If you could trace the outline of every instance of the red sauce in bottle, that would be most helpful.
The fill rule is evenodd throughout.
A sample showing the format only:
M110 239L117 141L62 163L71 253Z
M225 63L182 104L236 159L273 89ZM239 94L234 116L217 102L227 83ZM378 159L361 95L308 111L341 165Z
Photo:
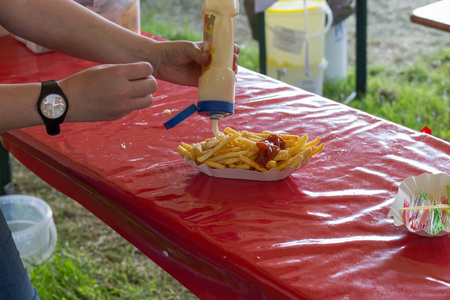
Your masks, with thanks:
M261 141L256 143L257 147L258 147L259 151L255 160L255 162L264 167L265 167L268 162L276 157L280 150L285 150L285 142L283 138L275 134L271 134L265 139Z

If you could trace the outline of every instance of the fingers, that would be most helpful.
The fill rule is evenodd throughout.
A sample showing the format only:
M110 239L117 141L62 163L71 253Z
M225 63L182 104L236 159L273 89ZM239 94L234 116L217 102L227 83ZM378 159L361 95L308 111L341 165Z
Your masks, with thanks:
M158 85L156 79L152 76L147 76L149 77L133 80L130 81L131 97L132 98L138 97L150 94L152 94L157 91Z
M133 110L142 109L149 107L153 102L153 95L151 94L147 94L147 95L140 97L136 97L132 99L133 104L132 109L130 112Z
M153 73L153 68L151 64L147 62L134 62L136 63L131 63L123 65L119 65L127 68L127 78L130 80L134 80L139 79L146 78L152 75Z
M239 56L238 55L240 52L240 48L238 45L234 45L233 64L233 70L237 75L238 70L238 66L237 65L239 60ZM197 63L201 65L205 65L209 64L211 59L211 55L208 53L203 53L200 57L200 58L196 60Z
M208 53L202 53L202 54L196 62L201 65L205 65L209 64L209 63L211 59L211 55Z
M132 91L131 98L133 105L133 109L141 109L145 108L149 106L153 103L153 98L152 94L157 91L158 85L156 80L153 76L149 76L149 77L132 81L130 83L130 87Z
M197 50L202 48L202 42L196 42L198 43L194 43L196 52L194 53L193 54L194 59L198 64L203 65L209 63L210 58L210 54L202 52L201 53ZM240 52L240 48L236 43L234 46L234 59L233 63L236 65L238 61L238 55Z
M234 55L233 66L233 70L237 75L238 70L238 66L237 64L239 59L238 54L235 53Z
M152 94L157 91L158 85L156 79L152 76L153 68L148 62L141 62L135 63L115 65L102 65L90 68L69 77L61 81L60 84L67 96L71 104L70 108L66 117L66 121L105 121L114 120L124 116L137 109L142 109L150 106L153 102L153 98Z
M152 94L157 91L158 85L156 79L152 76L153 68L151 64L147 62L139 62L122 65L119 65L125 69L125 76L127 81L126 84L129 94L126 92L124 93L129 95L130 100L129 106L131 110L140 109L145 108L149 106L153 103L153 98Z
M235 54L239 54L240 52L240 48L236 43L234 46L234 52Z
M189 47L190 51L191 49L192 51L189 56L189 57L193 57L193 60L197 63L201 65L205 65L209 63L210 59L210 54L207 52L203 52L202 48L203 42L198 42L194 43L191 43L195 46L193 47Z

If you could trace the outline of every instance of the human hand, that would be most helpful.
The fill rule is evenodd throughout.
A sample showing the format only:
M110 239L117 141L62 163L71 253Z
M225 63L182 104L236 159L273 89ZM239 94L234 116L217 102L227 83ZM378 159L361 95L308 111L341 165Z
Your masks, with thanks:
M202 42L174 41L168 41L166 42L159 42L159 51L157 51L158 55L152 58L151 61L154 68L154 74L156 78L182 85L197 86L199 77L201 76L202 70L202 66L210 62L210 54L202 52ZM238 55L240 51L240 47L236 45L234 46L233 67L233 71L237 74L237 69Z
M128 114L137 109L141 109L149 106L153 103L153 98L152 94L157 90L157 83L155 79L152 75L153 71L153 67L147 62L139 62L135 63L112 65L102 65L90 68L69 77L59 82L61 87L69 101L69 109L65 120L68 122L79 122L102 121L116 120Z

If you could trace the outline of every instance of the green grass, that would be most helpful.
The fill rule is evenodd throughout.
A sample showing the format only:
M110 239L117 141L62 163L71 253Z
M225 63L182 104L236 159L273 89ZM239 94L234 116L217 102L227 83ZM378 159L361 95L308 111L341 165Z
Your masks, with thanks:
M410 66L399 69L394 69L382 66L376 67L369 67L367 85L367 94L350 102L351 106L396 123L418 131L427 126L432 130L432 135L450 141L450 49L428 57L419 59ZM346 97L354 90L355 75L352 69L347 79L334 84L327 84L324 88L324 96L337 101L344 102Z
M104 264L97 264L90 253L80 250L74 245L67 244L63 246L59 246L55 254L45 263L30 270L30 277L41 299L56 299L60 300L83 299L97 300L110 299L128 299L132 300L153 299L180 299L185 292L174 286L171 278L166 272L146 272L134 264L132 258L126 254L120 261ZM130 252L131 245L126 249Z
M170 40L179 40L198 41L202 40L202 33L191 28L189 25L187 20L184 20L184 26L180 27L176 27L164 20L161 20L160 17L149 14L142 17L141 31L148 32L160 37Z

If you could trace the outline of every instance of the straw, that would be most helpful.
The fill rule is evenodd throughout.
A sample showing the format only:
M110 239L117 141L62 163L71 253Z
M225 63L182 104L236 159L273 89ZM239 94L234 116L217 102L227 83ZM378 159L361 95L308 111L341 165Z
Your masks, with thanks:
M412 207L408 207L400 208L400 210L418 210L435 209L442 209L446 211L448 213L450 213L450 205L442 204L439 204L435 205L426 206Z
M405 223L410 229L415 230L422 229L432 235L435 235L449 225L450 206L447 199L443 196L429 198L426 191L422 190L419 194L413 195L408 203L405 198L404 208L400 208L400 211L411 211L410 213L404 214L404 219ZM412 212L413 211L426 211L426 213L418 212ZM450 192L450 189L447 185L447 192Z

